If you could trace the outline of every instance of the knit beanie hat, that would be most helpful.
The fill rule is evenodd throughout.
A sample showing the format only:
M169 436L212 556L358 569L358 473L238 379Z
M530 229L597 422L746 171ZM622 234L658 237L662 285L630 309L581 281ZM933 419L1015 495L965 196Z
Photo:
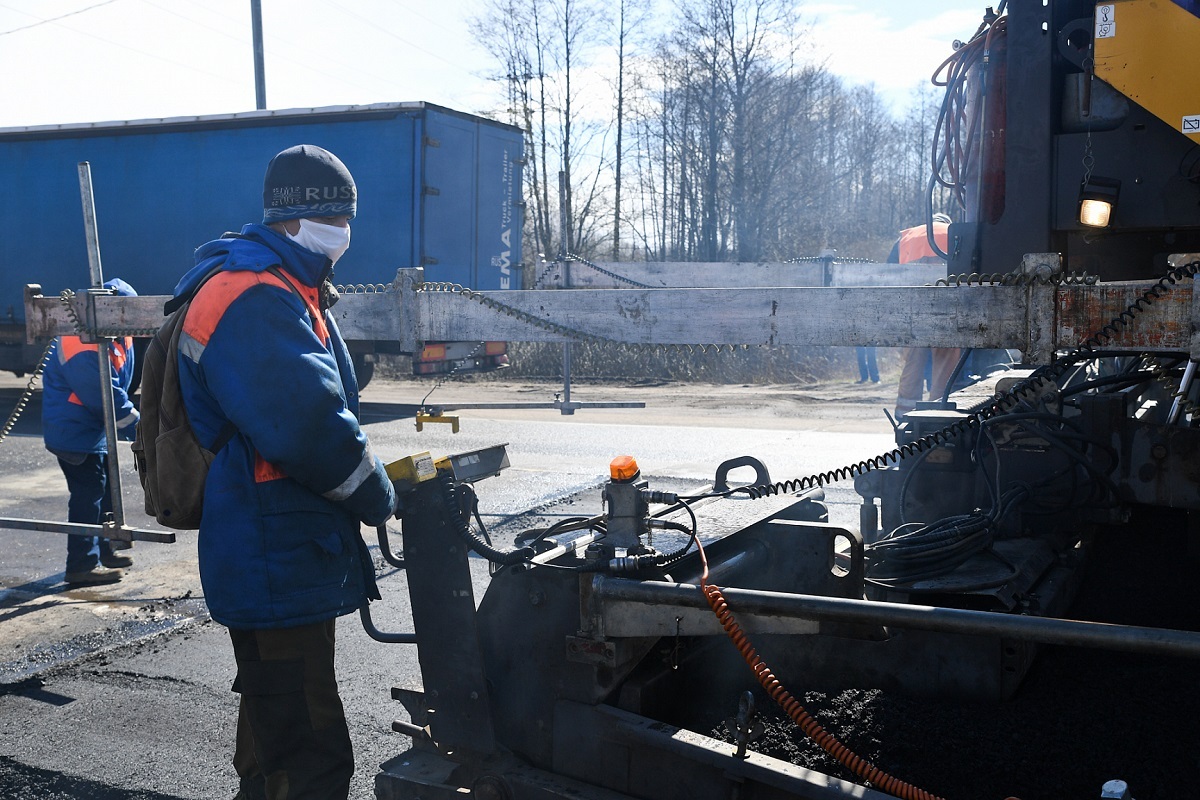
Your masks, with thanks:
M357 194L354 180L346 166L333 154L315 145L305 144L291 147L277 154L269 163L264 182L264 213L263 224L293 219L321 216L355 215Z

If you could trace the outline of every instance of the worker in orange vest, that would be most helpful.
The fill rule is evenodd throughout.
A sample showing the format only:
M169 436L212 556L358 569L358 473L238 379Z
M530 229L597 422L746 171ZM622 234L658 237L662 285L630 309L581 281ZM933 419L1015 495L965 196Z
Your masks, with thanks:
M932 361L931 399L939 399L944 393L960 357L960 348L908 348L899 381L895 411L896 419L915 409L918 402L924 399L923 386L927 367ZM928 234L930 227L938 247L943 253L948 251L948 228L951 220L947 215L940 213L934 215L929 227L923 224L902 231L888 258L888 263L945 263L930 244Z
M110 373L112 404L118 438L132 440L140 414L130 397L134 368L134 355L131 338L116 339L106 344L84 343L80 336L60 336L43 374L43 426L45 447L55 455L68 483L68 521L99 526L113 507L108 479L108 443L106 437L105 407L100 380L102 369ZM71 586L109 584L122 580L122 568L132 566L132 557L114 552L120 546L106 538L90 535L72 534L67 537L67 554L64 581ZM105 288L121 296L136 296L136 290L118 277L105 282Z

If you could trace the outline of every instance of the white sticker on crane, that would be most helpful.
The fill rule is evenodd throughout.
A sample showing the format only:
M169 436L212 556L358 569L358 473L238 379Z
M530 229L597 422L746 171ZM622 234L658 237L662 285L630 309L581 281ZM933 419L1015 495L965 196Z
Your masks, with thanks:
M1200 134L1200 115L1191 115L1182 117L1182 123L1181 130L1184 134L1193 135Z
M1097 5L1095 11L1095 31L1094 35L1095 39L1111 38L1115 37L1116 33L1115 20L1115 5L1111 4Z

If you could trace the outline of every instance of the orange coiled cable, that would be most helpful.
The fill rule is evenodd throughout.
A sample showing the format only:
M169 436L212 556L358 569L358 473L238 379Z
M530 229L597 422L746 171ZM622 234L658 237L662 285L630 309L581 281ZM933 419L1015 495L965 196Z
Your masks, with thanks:
M759 682L771 697L809 737L832 756L862 779L903 800L944 800L938 796L896 778L857 755L824 729L782 685L758 654L734 618L719 587L702 580L701 587L710 606L727 634L754 672Z

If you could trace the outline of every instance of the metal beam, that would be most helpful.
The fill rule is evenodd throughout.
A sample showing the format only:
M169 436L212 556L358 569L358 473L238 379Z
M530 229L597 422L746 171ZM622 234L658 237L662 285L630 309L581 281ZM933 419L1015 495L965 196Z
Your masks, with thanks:
M29 530L95 537L97 536L111 540L122 541L147 541L161 543L174 543L176 539L175 534L170 532L125 527L109 523L98 525L80 523L58 522L17 518L0 518L0 529Z
M1024 291L1007 287L973 287L970 292L946 287L837 289L805 288L602 290L570 292L516 291L487 293L484 304L459 294L421 292L413 297L417 325L429 340L563 341L595 339L636 344L695 345L843 345L1016 347L1026 340L1026 321Z
M793 616L802 619L883 625L968 635L997 636L1049 644L1089 647L1142 653L1200 658L1200 633L1186 631L996 613L937 607L732 588L721 588L733 614ZM629 602L656 605L674 605L693 608L708 606L699 586L599 577L593 581L593 602Z
M642 284L644 288L692 288L805 287L926 286L948 277L945 264L902 264L868 262L838 263L835 259L828 263L822 259L811 259L804 262L594 262L576 261L539 264L537 289L561 288L592 289L628 289L631 285Z
M397 342L401 351L413 352L421 341L605 341L643 345L890 346L1019 348L1043 363L1052 351L1071 348L1112 321L1157 283L1140 281L1081 286L1009 286L584 290L533 290L478 293L422 290L416 281L387 291L344 295L332 311L347 340ZM1114 348L1191 352L1193 324L1193 283L1184 280L1156 300L1107 346ZM162 323L163 296L129 297L95 297L95 324L104 331L155 328ZM41 339L76 331L58 297L26 296L27 336ZM82 298L76 298L77 313L83 318Z

